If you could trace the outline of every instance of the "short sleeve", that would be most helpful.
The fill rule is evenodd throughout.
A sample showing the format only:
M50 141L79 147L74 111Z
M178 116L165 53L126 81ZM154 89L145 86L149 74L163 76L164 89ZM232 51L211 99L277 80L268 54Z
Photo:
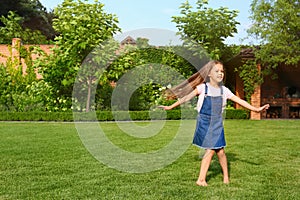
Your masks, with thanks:
M224 95L226 99L230 99L235 95L231 92L232 91L227 88L227 87L223 86Z
M199 95L206 93L205 92L205 84L201 84L195 87L197 88Z

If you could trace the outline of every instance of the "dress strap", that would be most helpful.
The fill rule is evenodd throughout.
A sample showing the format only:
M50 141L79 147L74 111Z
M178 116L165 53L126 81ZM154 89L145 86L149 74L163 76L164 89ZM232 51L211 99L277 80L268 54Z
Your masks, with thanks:
M223 96L223 86L221 84L221 96Z

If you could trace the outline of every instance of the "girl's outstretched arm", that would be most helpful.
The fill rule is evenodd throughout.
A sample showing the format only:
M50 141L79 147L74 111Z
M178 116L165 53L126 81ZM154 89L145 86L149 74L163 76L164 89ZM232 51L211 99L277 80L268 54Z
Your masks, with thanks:
M173 104L169 106L158 106L158 107L163 109L166 110L170 110L190 100L199 94L197 87L196 89L192 91L192 92L185 96L180 99Z
M231 100L248 109L255 112L260 112L269 108L269 104L264 105L258 108L253 106L247 102L234 95L234 96L229 99Z

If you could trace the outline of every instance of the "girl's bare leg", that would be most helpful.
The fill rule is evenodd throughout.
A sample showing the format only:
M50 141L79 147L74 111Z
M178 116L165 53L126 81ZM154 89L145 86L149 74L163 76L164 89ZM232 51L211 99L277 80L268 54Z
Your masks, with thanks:
M229 177L228 170L227 159L224 148L221 149L216 151L219 161L220 164L223 172L223 182L226 184L230 183L229 182Z
M202 159L201 164L199 176L197 181L196 184L200 186L207 186L206 180L206 176L208 169L210 165L210 163L215 152L216 151L207 149Z

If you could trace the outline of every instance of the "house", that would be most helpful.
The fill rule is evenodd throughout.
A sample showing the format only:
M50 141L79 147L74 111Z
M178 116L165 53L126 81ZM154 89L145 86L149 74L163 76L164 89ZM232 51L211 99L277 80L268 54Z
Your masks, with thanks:
M121 47L122 46L127 45L129 44L130 45L136 45L136 43L137 45L136 40L134 40L131 36L127 36L125 39L120 42Z
M279 64L275 72L278 78L274 78L270 75L264 77L264 82L260 85L256 87L254 93L251 97L251 104L258 107L258 106L266 104L270 104L270 108L262 113L251 112L250 118L259 120L260 119L271 119L288 118L292 119L296 118L300 118L300 66L299 62L298 67ZM225 64L226 68L228 70L226 74L229 74L230 78L229 77L230 85L233 85L237 96L243 99L245 95L243 89L243 82L234 69L242 65L243 61L254 58L254 54L252 49L243 49L240 54ZM257 64L257 67L260 71L261 67L260 64Z

